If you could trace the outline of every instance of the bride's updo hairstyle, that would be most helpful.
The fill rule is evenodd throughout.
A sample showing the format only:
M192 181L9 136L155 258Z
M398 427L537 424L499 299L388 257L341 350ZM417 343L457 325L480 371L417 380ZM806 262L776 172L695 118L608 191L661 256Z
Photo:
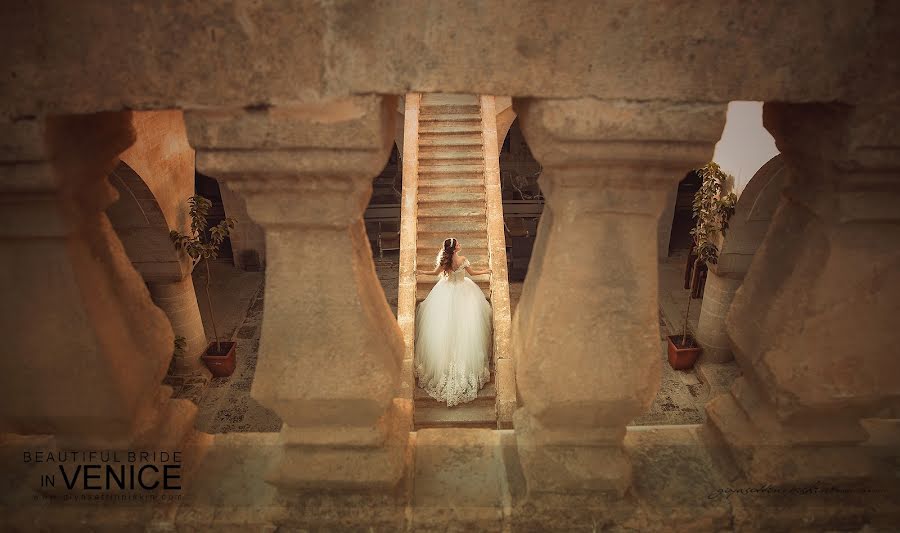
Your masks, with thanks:
M455 252L457 241L455 238L448 238L443 243L442 250L438 253L436 261L436 266L440 267L443 273L445 274L449 273L452 269L453 256Z

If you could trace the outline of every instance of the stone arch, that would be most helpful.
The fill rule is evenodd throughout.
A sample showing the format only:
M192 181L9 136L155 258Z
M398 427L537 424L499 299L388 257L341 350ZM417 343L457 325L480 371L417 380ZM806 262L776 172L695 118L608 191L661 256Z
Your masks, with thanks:
M513 308L517 305L520 292L530 263L543 208L543 195L535 178L540 176L541 166L532 154L520 126L521 126L510 99L497 97L497 130L504 218L511 301Z
M184 337L186 341L184 355L174 361L177 370L195 370L198 364L197 358L206 347L206 338L191 276L191 261L183 254L177 253L169 236L170 229L158 200L144 179L130 165L120 160L116 167L110 172L108 180L118 193L118 199L107 208L106 213L123 246L132 265L147 285L154 303L164 311L176 335Z
M736 291L740 286L749 268L754 255L764 238L780 200L789 172L781 155L777 155L761 167L747 184L739 198L727 232L721 243L718 264L709 266L698 326L697 339L703 348L703 360L709 362L723 362L733 359L731 343L725 327L725 319Z
M109 174L109 181L118 193L118 200L109 206L106 212L134 267L147 282L180 279L189 273L189 265L176 253L169 235L170 229L159 203L147 184L136 171L123 160Z
M517 116L512 105L512 99L509 97L496 97L497 130L498 152L502 151L505 141L508 137L511 127Z
M195 154L188 142L183 113L178 110L132 112L131 125L135 135L134 142L119 155L119 162L107 176L107 180L118 193L118 199L105 210L132 265L142 277L155 304L164 311L176 336L183 336L187 342L183 355L175 360L176 371L191 371L200 368L200 356L206 348L206 339L191 275L192 265L189 257L176 251L169 237L170 230L189 232L188 199L195 192L194 177Z

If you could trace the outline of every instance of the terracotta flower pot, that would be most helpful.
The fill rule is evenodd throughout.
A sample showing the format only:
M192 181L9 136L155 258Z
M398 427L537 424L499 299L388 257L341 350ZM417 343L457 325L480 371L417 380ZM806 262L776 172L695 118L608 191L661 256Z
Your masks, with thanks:
M668 361L671 367L676 370L688 369L692 368L701 352L701 348L689 334L687 337L687 343L683 348L681 345L681 335L673 335L667 337L668 341Z
M204 362L214 377L228 377L234 372L236 365L235 349L236 347L236 342L219 342L221 350L217 350L217 342L212 342L201 357Z

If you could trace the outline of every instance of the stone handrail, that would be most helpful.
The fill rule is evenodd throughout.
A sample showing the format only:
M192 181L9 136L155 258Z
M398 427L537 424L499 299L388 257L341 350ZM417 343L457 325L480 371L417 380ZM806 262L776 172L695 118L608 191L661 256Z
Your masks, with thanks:
M492 348L495 380L497 379L497 396L496 401L498 428L510 428L512 423L512 413L515 408L515 374L510 347L511 322L502 196L500 178L497 121L494 96L480 96L480 104L484 153L484 169L489 267L493 270L490 279L491 302L493 310L493 344Z
M411 93L405 97L403 154L400 243L400 262L399 269L397 318L405 344L401 388L401 396L408 399L414 398L415 380L413 363L414 355L416 299L417 209L418 167L418 123L421 94Z

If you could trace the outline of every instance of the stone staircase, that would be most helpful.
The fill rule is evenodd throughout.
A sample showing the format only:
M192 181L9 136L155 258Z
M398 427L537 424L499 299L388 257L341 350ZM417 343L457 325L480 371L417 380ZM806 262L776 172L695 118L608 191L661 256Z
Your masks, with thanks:
M419 269L432 269L444 239L455 236L462 246L462 252L476 269L484 269L488 264L489 257L488 246L484 154L481 111L478 97L471 95L424 94L419 108L417 217L416 226L416 263ZM491 381L480 391L477 400L449 408L429 397L425 391L415 386L415 428L446 427L497 427L496 389L492 367ZM423 300L440 277L419 275L416 279L416 303ZM490 275L472 277L489 300L491 296Z

